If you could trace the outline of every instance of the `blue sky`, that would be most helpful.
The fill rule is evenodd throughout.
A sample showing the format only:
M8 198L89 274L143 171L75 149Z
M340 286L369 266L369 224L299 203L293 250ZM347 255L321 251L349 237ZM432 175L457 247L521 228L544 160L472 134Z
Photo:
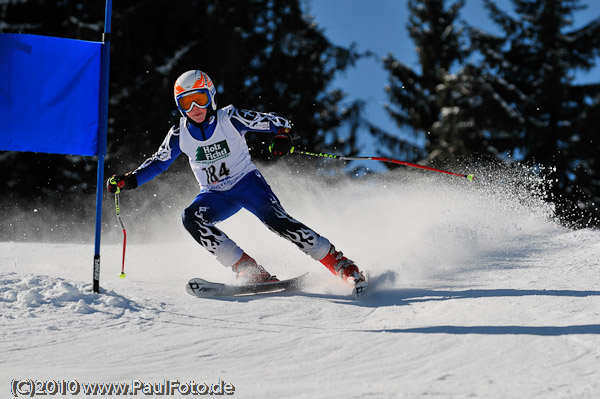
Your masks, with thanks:
M414 46L406 30L408 18L407 0L311 0L308 4L308 13L314 16L316 22L324 31L327 37L335 44L347 46L355 42L359 51L370 50L380 58L390 53L404 63L418 70L418 63ZM399 129L387 115L383 108L383 104L389 102L384 88L388 81L388 77L380 62L372 59L358 61L357 66L338 77L333 86L342 88L348 95L349 100L362 99L367 102L366 115L368 119L383 128L397 133ZM498 30L488 17L481 0L468 0L461 12L461 18L474 25L493 32ZM600 0L590 0L585 2L589 9L575 13L575 27L581 26L600 15ZM600 59L597 66L592 72L579 75L578 80L588 82L600 82ZM369 137L362 137L363 149L360 155L366 156L375 155L375 145ZM495 3L505 11L512 12L511 0L499 0ZM403 133L403 137L411 138L411 134Z

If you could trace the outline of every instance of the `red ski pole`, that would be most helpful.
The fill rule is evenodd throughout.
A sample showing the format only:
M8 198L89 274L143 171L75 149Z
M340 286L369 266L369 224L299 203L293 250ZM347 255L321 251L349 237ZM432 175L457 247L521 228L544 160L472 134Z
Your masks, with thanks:
M116 213L117 217L122 229L123 233L123 245L122 264L122 268L121 272L119 276L121 278L125 278L126 276L125 272L124 271L125 264L126 242L126 230L120 216L120 206L119 197L120 189L118 186L117 189L115 193L115 201Z
M342 156L330 154L320 153L314 153L298 150L293 147L292 146L291 153L296 154L315 157L319 157L343 160L351 161L356 160L371 160L384 162L397 164L421 169L442 173L465 178L470 181L474 181L474 175L472 174L465 175L425 166L408 162L393 159L389 158L379 157L366 157L368 156L358 157Z

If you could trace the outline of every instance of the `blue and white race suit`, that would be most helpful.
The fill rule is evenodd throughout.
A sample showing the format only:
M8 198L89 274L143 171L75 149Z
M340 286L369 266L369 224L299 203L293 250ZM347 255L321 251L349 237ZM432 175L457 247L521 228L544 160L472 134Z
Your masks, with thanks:
M326 257L330 247L329 241L287 214L270 187L251 160L245 137L246 132L276 133L280 127L290 127L289 121L273 114L237 109L230 105L219 110L207 121L201 124L192 124L183 116L178 125L171 128L158 151L133 172L140 186L166 170L182 152L188 156L191 168L200 186L200 193L183 213L183 224L197 242L216 256L220 263L226 266L232 266L242 257L243 250L214 225L244 208L251 212L273 231L297 245L300 249L316 260Z

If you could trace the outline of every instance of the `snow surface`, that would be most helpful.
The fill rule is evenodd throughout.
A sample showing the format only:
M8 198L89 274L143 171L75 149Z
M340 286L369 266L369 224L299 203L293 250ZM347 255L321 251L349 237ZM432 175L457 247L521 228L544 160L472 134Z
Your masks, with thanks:
M350 297L350 288L244 211L219 226L272 273L286 279L309 270L310 278L302 292L217 299L198 299L185 294L184 285L191 276L233 283L233 275L197 245L180 225L179 214L196 193L181 193L160 217L146 213L144 226L130 199L152 196L161 184L154 182L122 196L122 214L128 231L127 278L119 280L121 249L120 232L113 214L103 236L101 294L91 293L92 243L0 242L0 397L8 397L12 379L75 380L82 382L159 382L165 379L213 383L221 379L235 386L234 398L600 398L600 231L589 229L571 231L550 220L551 209L538 200L537 184L509 171L479 171L475 182L422 172L402 174L369 182L358 180L333 185L268 168L265 174L288 212L330 239L370 275L371 294L359 301Z

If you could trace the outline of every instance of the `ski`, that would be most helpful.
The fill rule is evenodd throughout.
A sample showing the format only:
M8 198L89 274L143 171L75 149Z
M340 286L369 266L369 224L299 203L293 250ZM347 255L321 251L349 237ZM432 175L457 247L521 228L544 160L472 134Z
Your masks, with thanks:
M365 295L368 287L368 285L367 281L363 281L358 283L353 287L353 289L352 293L353 297L357 298L361 297Z
M266 293L272 293L284 291L297 288L308 273L306 273L297 277L281 281L255 284L237 285L233 285L211 282L205 280L200 278L194 278L189 280L186 286L186 292L191 295L198 297L212 297L214 296L221 297L247 295Z
M361 279L353 285L352 296L357 299L363 296L367 293L368 285L368 276L364 274L361 271Z

